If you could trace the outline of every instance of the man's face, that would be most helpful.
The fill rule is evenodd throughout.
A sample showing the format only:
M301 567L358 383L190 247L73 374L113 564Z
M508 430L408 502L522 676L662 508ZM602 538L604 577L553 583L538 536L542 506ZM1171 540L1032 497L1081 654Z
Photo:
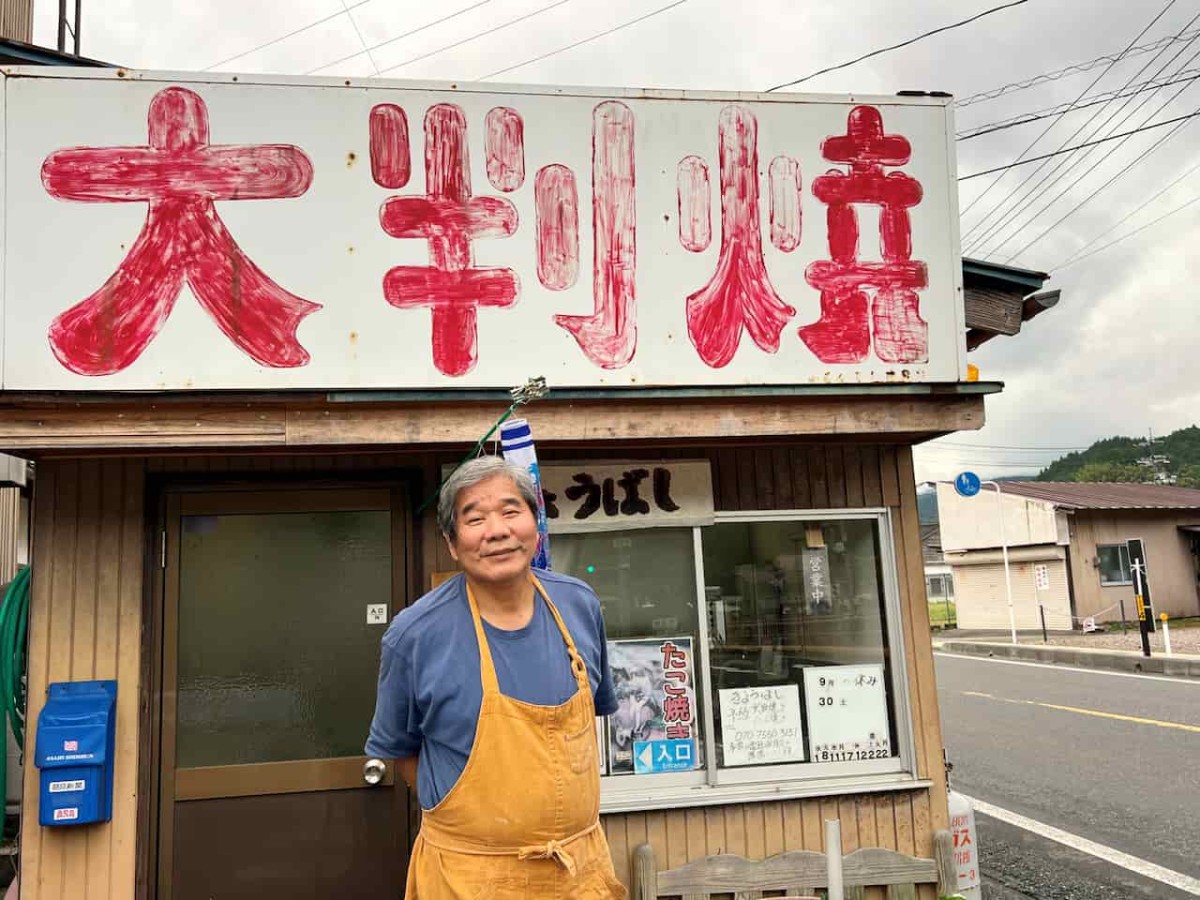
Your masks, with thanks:
M506 475L498 474L460 491L456 499L456 535L453 541L448 540L451 555L463 568L469 577L480 583L503 584L526 576L536 549L538 536L536 520L512 479Z

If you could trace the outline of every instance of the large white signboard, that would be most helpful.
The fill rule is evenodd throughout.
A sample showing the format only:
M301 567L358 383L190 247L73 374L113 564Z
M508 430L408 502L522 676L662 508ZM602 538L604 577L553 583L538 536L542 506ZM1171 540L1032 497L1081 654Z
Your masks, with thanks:
M811 753L812 762L838 762L886 758L892 756L883 666L875 664L855 665L809 667L804 669L805 700Z
M720 95L438 85L30 69L4 79L4 213L3 388L13 390L124 390L510 387L542 374L552 386L736 385L956 381L965 368L952 130L947 99Z

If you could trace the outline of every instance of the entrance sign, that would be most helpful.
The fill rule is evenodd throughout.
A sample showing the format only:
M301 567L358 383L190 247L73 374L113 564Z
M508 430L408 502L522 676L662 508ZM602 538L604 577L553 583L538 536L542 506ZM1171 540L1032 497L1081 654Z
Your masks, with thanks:
M804 741L800 705L799 686L794 683L775 686L723 689L719 691L721 718L721 742L724 767L804 761Z
M892 755L890 743L883 665L864 664L839 666L809 667L804 669L805 700L812 762L838 762L885 758Z
M423 389L510 387L537 373L556 387L680 386L957 381L964 376L965 354L952 133L948 98L714 94L278 78L30 68L3 79L5 253L2 385L6 390ZM878 217L878 236L864 234L863 209Z

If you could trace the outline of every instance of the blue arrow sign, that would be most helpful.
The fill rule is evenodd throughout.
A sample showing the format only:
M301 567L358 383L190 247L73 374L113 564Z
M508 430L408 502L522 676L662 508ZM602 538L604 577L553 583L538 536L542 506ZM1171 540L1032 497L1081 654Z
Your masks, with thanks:
M968 471L964 471L957 476L954 481L954 486L957 493L964 497L972 497L979 493L981 489L981 480L974 472Z

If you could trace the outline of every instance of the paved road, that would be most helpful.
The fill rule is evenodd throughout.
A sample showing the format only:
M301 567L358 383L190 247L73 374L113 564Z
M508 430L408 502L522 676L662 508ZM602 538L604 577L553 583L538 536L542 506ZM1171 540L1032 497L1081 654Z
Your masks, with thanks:
M937 655L937 667L945 744L954 767L953 786L966 795L1196 879L1200 875L1200 682L1139 677ZM1054 900L1100 900L1138 898L1177 900L1196 896L984 816L980 818L981 856L986 898Z

